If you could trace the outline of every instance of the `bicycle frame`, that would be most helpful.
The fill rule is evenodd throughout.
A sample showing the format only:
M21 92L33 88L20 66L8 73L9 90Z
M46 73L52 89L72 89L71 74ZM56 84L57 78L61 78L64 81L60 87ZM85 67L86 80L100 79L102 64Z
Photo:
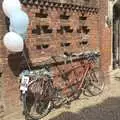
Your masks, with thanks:
M66 80L66 84L67 84L65 88L61 88L62 91L65 91L69 88L71 88L74 93L74 89L73 91L72 86L78 85L77 86L78 91L82 89L83 88L83 84L87 75L88 73L89 75L89 71L94 67L95 63L95 61L94 60L90 60L82 59L84 60L79 60L79 64L81 64L75 67L72 65L72 63L70 63L71 65L71 70L67 71L68 72L63 72L56 63L56 66L56 67L60 74L60 76L65 82ZM76 80L76 83L70 83L69 80L66 75L67 74L72 71L73 71L75 75L76 77L77 75L77 79L79 76L79 79ZM83 76L78 75L75 70L75 69L80 68L81 68L82 66L83 70L81 74ZM55 62L57 63L56 59L54 58L53 58ZM86 62L87 60L87 64Z

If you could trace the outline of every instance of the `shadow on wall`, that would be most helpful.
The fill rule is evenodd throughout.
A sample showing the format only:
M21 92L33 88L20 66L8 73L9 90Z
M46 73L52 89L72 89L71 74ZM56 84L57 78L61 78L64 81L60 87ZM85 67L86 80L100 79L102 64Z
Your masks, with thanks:
M23 52L18 52L20 53L9 54L8 59L8 64L11 70L15 76L19 76L20 72L25 69L29 69L28 68L25 58L23 54ZM28 61L30 60L29 57L28 50L25 44L24 51L24 52Z
M51 120L120 120L120 97L118 98L110 98L106 99L103 103L95 105L96 106L91 106L83 109L77 113L67 112L63 113L56 117L52 119L48 119Z

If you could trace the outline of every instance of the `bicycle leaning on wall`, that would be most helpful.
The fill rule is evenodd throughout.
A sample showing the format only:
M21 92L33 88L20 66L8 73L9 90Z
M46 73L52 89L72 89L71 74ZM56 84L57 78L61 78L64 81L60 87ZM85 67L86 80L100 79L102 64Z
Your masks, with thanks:
M87 52L85 53L76 54L70 53L64 53L64 55L56 56L51 56L48 61L44 62L47 63L51 59L53 63L54 61L54 68L58 71L57 74L51 71L51 69L48 64L45 64L41 69L33 71L27 71L29 72L24 71L22 76L21 79L21 85L20 87L22 99L23 103L24 113L26 120L31 119L39 119L45 116L49 113L52 108L56 108L59 107L64 104L67 104L76 99L79 98L80 94L82 93L85 95L90 96L94 96L98 95L103 92L104 86L104 77L103 73L98 66L97 68L96 61L99 56L100 56L99 53L95 52ZM64 70L60 68L58 62L61 62L57 60L61 60L64 61L64 64L67 65L69 64L69 69ZM62 86L57 87L54 83L55 79L57 79L57 78L61 79L62 83ZM76 63L78 64L74 64L74 61L78 62ZM26 72L27 74L24 73Z

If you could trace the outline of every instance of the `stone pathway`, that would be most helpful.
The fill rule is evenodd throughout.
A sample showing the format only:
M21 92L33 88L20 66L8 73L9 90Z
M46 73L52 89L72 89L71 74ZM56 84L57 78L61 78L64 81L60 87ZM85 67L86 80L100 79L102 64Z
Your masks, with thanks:
M104 91L101 95L95 97L91 97L89 98L82 95L79 100L73 101L69 108L64 107L64 106L58 109L52 111L44 118L40 120L120 120L120 81L117 79L115 79L115 76L119 74L120 76L120 70L117 70L113 72L111 77L110 84L107 84ZM6 116L5 116L3 120L24 120L24 118L21 113L22 109L17 109L19 110L15 112ZM117 78L119 77L118 75Z

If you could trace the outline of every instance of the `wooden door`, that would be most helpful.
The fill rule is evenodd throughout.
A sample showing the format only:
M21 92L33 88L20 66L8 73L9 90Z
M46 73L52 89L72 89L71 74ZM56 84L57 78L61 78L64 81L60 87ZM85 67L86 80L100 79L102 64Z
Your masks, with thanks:
M113 24L113 67L114 69L120 67L120 13L119 12L120 8L117 7L119 6L115 6L114 9Z

